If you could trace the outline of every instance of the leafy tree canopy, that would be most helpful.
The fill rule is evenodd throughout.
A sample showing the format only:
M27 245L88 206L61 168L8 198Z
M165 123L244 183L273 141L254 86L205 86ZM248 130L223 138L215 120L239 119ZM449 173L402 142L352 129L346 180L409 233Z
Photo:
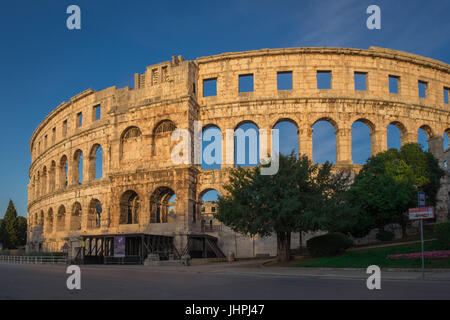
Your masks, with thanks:
M3 243L4 248L13 249L17 248L17 246L24 245L26 244L26 231L27 225L26 218L18 216L14 205L11 199L3 219L0 224L0 242L4 242Z
M402 146L401 150L391 149L370 158L357 176L347 195L350 205L357 208L360 212L358 220L349 231L355 236L364 236L374 227L382 228L388 223L398 223L402 225L404 230L407 222L406 212L408 208L417 206L417 191L425 191L429 205L435 205L437 192L440 186L440 179L444 173L437 160L431 153L422 151L418 144L412 143Z
M279 155L279 172L274 175L261 175L261 167L249 168L238 168L231 170L229 183L223 187L228 193L219 198L217 219L237 232L251 236L259 235L264 237L276 233L278 241L278 255L280 260L289 259L290 236L292 232L317 230L326 225L331 211L336 209L337 204L332 201L332 194L343 186L344 176L333 176L331 172L332 165L328 162L321 166L313 164L305 155L298 159L292 154L288 156Z

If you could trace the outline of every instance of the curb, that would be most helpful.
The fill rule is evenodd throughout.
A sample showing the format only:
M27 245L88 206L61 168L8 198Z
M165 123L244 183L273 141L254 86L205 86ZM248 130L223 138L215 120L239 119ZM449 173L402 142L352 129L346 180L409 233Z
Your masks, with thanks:
M277 267L280 268L285 268L291 270L305 270L328 271L366 271L366 268L353 268L349 267L337 268L315 267ZM380 267L381 271L390 272L422 272L422 268L397 268L387 267L389 268ZM429 269L425 268L425 273L437 273L450 272L450 268L441 268ZM265 266L266 263L274 261L276 259L272 259L262 262L260 265L261 268L267 269L274 268L269 266Z

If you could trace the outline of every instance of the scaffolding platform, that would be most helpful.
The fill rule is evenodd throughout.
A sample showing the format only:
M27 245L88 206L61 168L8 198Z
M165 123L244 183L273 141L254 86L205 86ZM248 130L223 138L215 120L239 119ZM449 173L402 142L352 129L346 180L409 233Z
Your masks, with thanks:
M196 258L225 258L225 256L217 245L217 238L205 234L193 235L188 235L187 243L181 254L176 248L174 244L174 237L162 235L140 234L109 234L105 235L82 235L82 245L74 259L75 262L86 264L144 264L145 259L156 261L169 261L180 260L185 257ZM114 239L117 237L125 238L125 251L118 255L114 250Z

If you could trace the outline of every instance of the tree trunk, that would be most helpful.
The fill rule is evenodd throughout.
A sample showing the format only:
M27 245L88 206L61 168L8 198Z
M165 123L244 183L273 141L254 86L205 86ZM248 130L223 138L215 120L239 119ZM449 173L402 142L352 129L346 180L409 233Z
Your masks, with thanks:
M405 216L403 216L400 223L402 230L402 239L406 239L407 237L407 225L408 221L406 217L405 219Z
M277 258L278 262L286 262L290 260L290 249L291 233L289 232L280 232L278 233L277 234Z
M402 225L402 238L403 240L407 238L406 229L406 222L404 222L400 225Z

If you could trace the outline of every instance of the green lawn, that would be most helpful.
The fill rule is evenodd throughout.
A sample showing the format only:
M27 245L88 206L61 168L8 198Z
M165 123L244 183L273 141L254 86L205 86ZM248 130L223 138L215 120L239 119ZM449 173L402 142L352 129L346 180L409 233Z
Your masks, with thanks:
M420 252L420 243L415 244L394 246L392 247L376 248L358 251L350 251L340 256L331 257L311 258L313 257L301 259L297 264L293 266L300 267L309 267L356 268L366 268L370 265L377 265L380 267L393 267L416 268L421 267L421 259L386 259L387 255L392 254L409 253ZM450 258L445 259L425 259L425 268L450 268ZM439 250L436 241L431 241L429 242L425 242L425 251Z

